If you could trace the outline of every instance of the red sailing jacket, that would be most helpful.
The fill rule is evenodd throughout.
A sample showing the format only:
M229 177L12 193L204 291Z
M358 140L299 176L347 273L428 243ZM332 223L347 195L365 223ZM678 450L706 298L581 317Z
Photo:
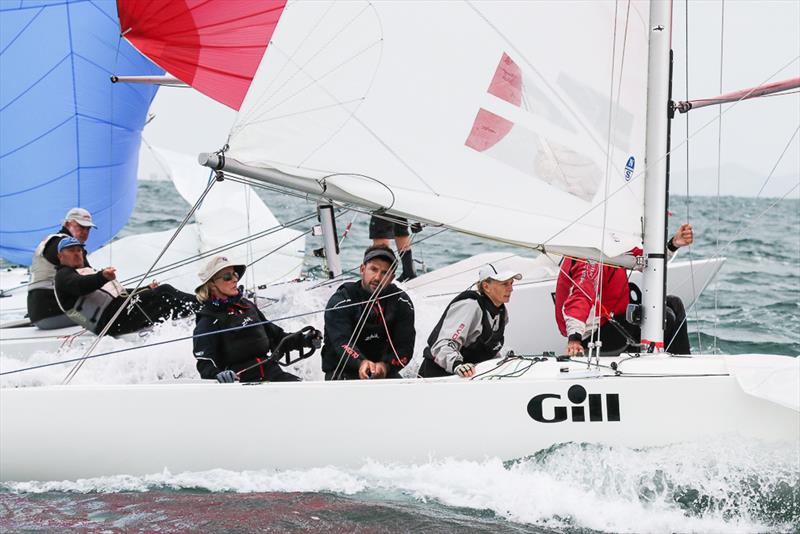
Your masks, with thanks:
M600 264L567 258L563 260L557 281L555 296L555 307L556 321L562 335L567 338L565 315L586 323L596 298L595 288L597 278L600 273ZM627 275L623 268L604 265L602 271L602 301L597 303L597 311L600 317L600 326L604 325L608 320L609 314L624 317L629 301L629 293ZM635 249L632 255L641 255L641 249Z

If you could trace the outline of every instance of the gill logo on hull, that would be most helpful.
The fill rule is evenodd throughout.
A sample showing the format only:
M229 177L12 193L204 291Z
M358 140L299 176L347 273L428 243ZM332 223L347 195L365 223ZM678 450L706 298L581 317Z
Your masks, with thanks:
M527 405L527 411L530 417L540 423L556 423L563 422L569 419L573 422L587 422L587 408L579 405L584 403L588 396L588 421L593 422L605 421L612 422L620 422L619 394L608 393L604 394L587 394L586 389L579 385L574 385L567 391L567 398L572 406L564 406L557 402L546 402L551 399L561 400L561 395L553 394L541 394L532 398ZM545 417L545 404L552 407L552 417ZM605 397L605 411L603 407L603 397Z

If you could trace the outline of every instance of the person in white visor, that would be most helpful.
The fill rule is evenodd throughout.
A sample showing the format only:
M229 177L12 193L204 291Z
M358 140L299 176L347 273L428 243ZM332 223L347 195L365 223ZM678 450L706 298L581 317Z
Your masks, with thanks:
M424 351L424 359L418 374L424 378L457 375L464 378L472 377L475 373L475 367L478 363L498 357L503 346L505 328L508 321L508 314L506 306L512 295L514 281L521 280L522 275L512 270L498 268L494 265L488 264L480 269L476 289L462 292L452 300L428 338L428 344Z

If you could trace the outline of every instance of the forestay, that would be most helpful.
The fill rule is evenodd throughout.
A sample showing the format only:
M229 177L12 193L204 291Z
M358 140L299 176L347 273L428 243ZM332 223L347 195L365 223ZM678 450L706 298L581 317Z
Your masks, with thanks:
M228 156L250 166L272 168L302 178L334 185L370 205L479 236L586 257L615 256L641 245L644 169L648 6L639 2L617 7L613 2L354 2L289 4L284 10L230 135Z

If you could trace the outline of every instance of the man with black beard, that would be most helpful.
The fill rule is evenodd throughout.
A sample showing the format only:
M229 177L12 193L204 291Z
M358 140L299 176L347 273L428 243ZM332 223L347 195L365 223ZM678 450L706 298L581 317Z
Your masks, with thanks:
M324 345L322 351L322 367L326 380L400 378L399 372L412 358L415 338L414 319L414 308L409 296L392 283L397 260L392 250L384 246L371 246L366 250L360 270L361 280L342 284L327 302L325 316Z

